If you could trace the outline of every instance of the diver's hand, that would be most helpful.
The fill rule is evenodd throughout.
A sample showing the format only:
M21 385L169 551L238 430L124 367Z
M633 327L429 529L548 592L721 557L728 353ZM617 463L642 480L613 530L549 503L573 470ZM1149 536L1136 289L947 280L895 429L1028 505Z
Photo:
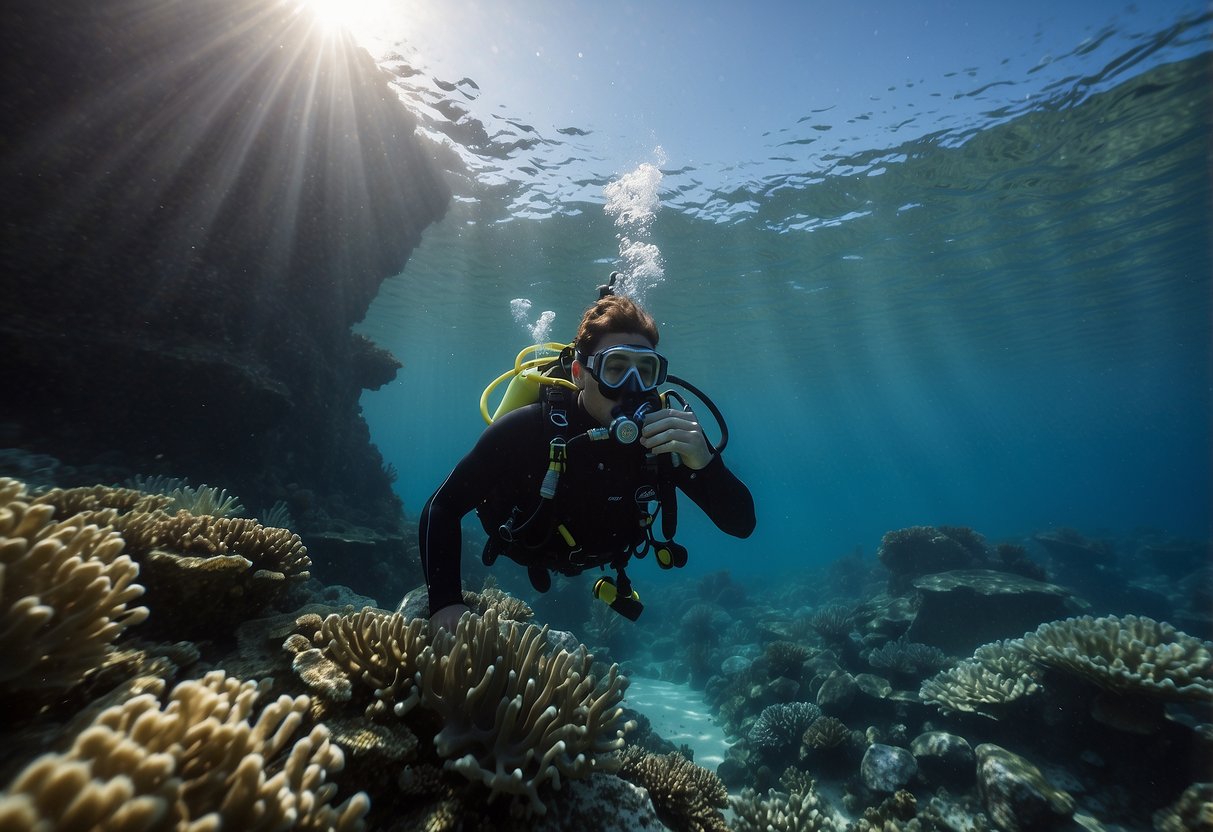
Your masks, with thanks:
M446 629L453 634L462 615L470 610L468 606L461 604L453 604L441 609L430 617L431 630L435 632L440 628Z
M711 460L713 455L702 429L693 412L668 408L646 414L640 442L654 454L678 453L684 465L694 470L703 469Z

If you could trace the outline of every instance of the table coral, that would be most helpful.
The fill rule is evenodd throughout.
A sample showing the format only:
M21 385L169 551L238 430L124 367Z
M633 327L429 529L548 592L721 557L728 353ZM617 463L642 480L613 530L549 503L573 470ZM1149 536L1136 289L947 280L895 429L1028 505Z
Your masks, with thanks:
M1141 694L1156 699L1213 703L1213 645L1182 633L1167 622L1159 622L1143 616L1127 615L1096 618L1083 616L1045 624L1022 639L1023 647L1035 661L1084 678L1103 689L1122 694Z
M996 719L1001 707L1038 691L1041 672L1028 658L1016 640L1008 642L999 641L979 647L971 659L964 660L926 680L921 686L919 694L922 701L936 705L946 711L972 712Z

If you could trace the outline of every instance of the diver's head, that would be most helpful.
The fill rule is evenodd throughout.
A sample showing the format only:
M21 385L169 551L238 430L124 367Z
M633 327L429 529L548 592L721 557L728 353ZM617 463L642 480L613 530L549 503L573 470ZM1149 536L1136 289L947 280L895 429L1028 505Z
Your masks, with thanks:
M646 403L660 402L656 395L656 387L665 381L667 361L655 352L658 340L657 327L652 317L641 307L626 296L608 295L590 306L583 316L574 344L575 358L572 368L573 380L581 390L581 401L588 413L602 425L608 426L621 411L631 416Z

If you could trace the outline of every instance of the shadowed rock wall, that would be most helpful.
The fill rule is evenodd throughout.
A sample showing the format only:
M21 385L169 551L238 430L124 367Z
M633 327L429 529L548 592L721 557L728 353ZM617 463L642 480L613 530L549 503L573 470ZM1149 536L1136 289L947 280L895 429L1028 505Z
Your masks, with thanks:
M444 213L450 192L414 133L414 121L388 88L385 76L349 38L322 31L294 4L257 0L16 2L3 6L0 191L0 444L53 455L70 464L188 477L233 489L251 510L287 498L298 519L337 517L380 528L398 523L399 505L358 408L359 392L391 381L399 365L392 356L352 332L385 278L400 272L425 227Z

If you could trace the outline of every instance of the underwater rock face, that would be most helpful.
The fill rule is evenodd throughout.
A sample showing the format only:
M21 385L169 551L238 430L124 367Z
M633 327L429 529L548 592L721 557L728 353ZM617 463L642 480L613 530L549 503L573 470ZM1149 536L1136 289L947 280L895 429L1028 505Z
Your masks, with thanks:
M1020 636L1044 622L1064 618L1072 614L1067 605L1072 596L1064 588L1004 572L976 569L953 571L924 576L912 582L922 599L918 612L905 637L910 641L936 646L956 655L965 655L983 644L1010 637Z
M0 307L0 385L23 394L0 398L1 443L46 453L77 466L102 463L134 473L163 474L222 484L255 506L309 491L308 507L321 517L365 513L368 524L384 527L400 510L358 407L360 392L394 378L398 361L349 328L362 319L383 280L400 272L425 227L443 215L450 197L443 178L414 134L415 121L395 98L374 61L347 37L334 43L293 5L264 0L213 0L172 7L150 0L111 3L13 1L0 14L6 31L21 31L4 55L5 145L0 160L5 301Z
M999 746L987 743L976 748L978 790L987 812L998 827L1008 832L1034 832L1068 827L1075 808L1074 800L1068 793L1052 786L1037 767L1022 757Z
M874 791L887 792L894 792L909 783L917 772L918 766L914 756L907 749L876 743L867 748L861 763L860 772L865 784Z

